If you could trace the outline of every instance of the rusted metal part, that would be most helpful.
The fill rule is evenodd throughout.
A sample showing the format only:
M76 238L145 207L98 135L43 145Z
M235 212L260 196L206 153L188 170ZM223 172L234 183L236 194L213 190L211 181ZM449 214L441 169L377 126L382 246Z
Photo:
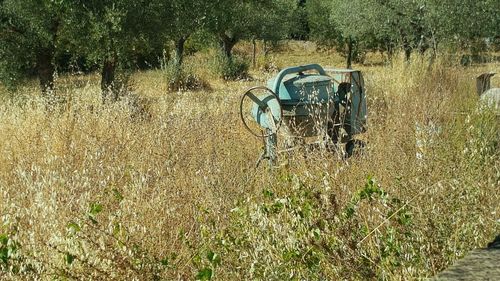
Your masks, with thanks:
M314 137L332 143L342 142L349 143L356 134L363 133L366 129L367 109L363 78L360 71L345 69L329 69L325 70L317 64L308 65L286 68L279 72L277 76L268 81L267 88L263 87L252 88L244 94L240 107L240 113L245 126L249 129L244 117L243 99L247 97L254 103L251 110L251 116L263 130L271 133L264 133L263 136L270 139L265 146L267 151L272 151L269 147L273 144L277 146L277 134L280 126L274 126L278 121L283 124L280 134L280 138L284 136L286 149L290 148L287 144L294 144L294 140ZM255 95L251 91L267 89L265 94ZM272 154L265 152L262 157L266 157Z

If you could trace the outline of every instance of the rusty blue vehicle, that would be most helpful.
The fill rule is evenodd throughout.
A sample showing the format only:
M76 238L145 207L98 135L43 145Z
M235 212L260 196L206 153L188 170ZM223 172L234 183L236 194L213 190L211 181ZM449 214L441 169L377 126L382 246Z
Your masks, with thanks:
M267 158L272 166L278 157L278 136L283 139L283 150L286 151L307 143L308 139L313 139L320 142L325 146L342 145L346 156L351 155L359 142L353 137L366 131L367 107L363 76L360 71L348 69L324 69L318 64L305 65L285 68L267 82L267 86L259 86L251 88L243 94L240 104L240 113L243 124L253 135L264 139L264 150L257 163Z

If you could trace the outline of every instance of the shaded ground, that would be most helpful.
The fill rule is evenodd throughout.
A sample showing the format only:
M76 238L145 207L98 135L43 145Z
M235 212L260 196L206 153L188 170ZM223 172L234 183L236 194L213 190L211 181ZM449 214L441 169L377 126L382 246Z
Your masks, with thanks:
M500 235L498 235L494 241L488 245L488 248L484 249L476 249L464 258L458 261L451 267L437 275L434 279L443 281L446 280L500 280Z

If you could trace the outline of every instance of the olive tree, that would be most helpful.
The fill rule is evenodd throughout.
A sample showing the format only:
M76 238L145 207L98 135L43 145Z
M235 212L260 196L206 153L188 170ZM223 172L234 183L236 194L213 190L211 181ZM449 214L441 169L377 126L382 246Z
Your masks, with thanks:
M184 49L185 43L192 34L204 27L205 19L208 17L209 9L207 9L212 1L192 0L173 0L169 1L165 1L169 7L168 9L163 9L162 14L163 14L162 18L166 19L159 25L165 37L173 41L174 45L174 52L173 63L178 69L181 65L184 57Z
M497 1L491 0L479 0L475 1L467 0L462 1L454 0L445 0L441 1L435 0L429 0L429 5L433 8L429 9L431 12L429 19L433 26L436 39L439 42L443 42L461 49L469 51L475 56L480 52L486 50L488 46L496 45L498 48L500 29L500 9Z
M436 40L436 24L431 19L436 20L440 19L432 15L433 6L429 4L429 0L356 0L348 1L334 0L330 1L310 0L308 6L312 37L317 40L331 42L345 55L347 62L347 67L351 66L352 61L356 54L365 50L379 50L387 52L390 58L397 48L403 49L406 60L410 59L411 53L416 50L422 53L436 44L431 44L432 39Z
M222 52L227 58L231 58L232 54L232 50L236 43L243 39L273 39L275 40L283 38L289 33L289 28L291 12L295 6L295 1L291 0L245 0L241 1L219 0L210 5L212 13L209 19L207 19L207 26L219 39Z
M168 9L168 5L162 1L148 0L90 0L79 2L77 16L79 23L75 24L80 31L69 42L74 53L85 55L89 61L99 65L101 76L101 86L103 101L116 101L126 82L126 78L121 77L117 74L123 74L123 70L134 68L134 58L138 49L143 49L148 46L154 45L156 40L159 40L155 31L161 22L161 18L164 9Z
M364 1L356 0L348 2L337 0L328 1L316 0L309 0L307 3L307 11L311 32L310 37L317 42L335 47L346 59L346 67L351 68L354 60L359 60L363 52L373 46L374 42L374 27L368 23L372 17L365 5Z
M21 80L33 74L38 77L42 94L46 96L53 92L56 67L54 60L60 38L70 26L66 20L67 15L72 11L72 7L75 3L71 1L29 0L22 1L10 0L2 0L0 4L0 37L1 41L0 48L0 78L7 86L13 86Z

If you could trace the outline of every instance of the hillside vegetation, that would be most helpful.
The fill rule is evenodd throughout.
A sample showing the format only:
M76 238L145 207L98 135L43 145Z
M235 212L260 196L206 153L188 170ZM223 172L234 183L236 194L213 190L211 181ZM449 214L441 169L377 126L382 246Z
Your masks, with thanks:
M133 73L128 96L112 104L102 104L99 76L58 76L58 100L49 106L39 95L37 83L27 84L12 95L2 90L0 109L0 280L65 280L82 279L105 280L387 280L418 279L432 276L474 248L483 246L499 232L500 140L500 122L494 112L478 111L474 77L479 73L500 68L498 62L465 68L449 64L445 59L439 59L431 66L417 55L405 63L402 55L390 65L381 64L377 54L370 54L365 65L354 66L364 71L368 101L368 131L361 137L368 143L364 153L346 160L325 151L299 151L282 157L278 167L270 169L265 165L254 168L263 142L246 132L239 119L239 98L247 87L261 85L280 68L305 63L318 63L324 66L343 66L343 59L336 53L319 52L307 45L290 44L259 63L250 73L251 79L227 82L207 72L207 53L198 54L186 62L198 76L210 84L201 91L167 92L168 84L162 70ZM416 159L416 125L431 122L439 126L439 132L429 135L423 159ZM239 51L245 53L245 46L238 45Z

